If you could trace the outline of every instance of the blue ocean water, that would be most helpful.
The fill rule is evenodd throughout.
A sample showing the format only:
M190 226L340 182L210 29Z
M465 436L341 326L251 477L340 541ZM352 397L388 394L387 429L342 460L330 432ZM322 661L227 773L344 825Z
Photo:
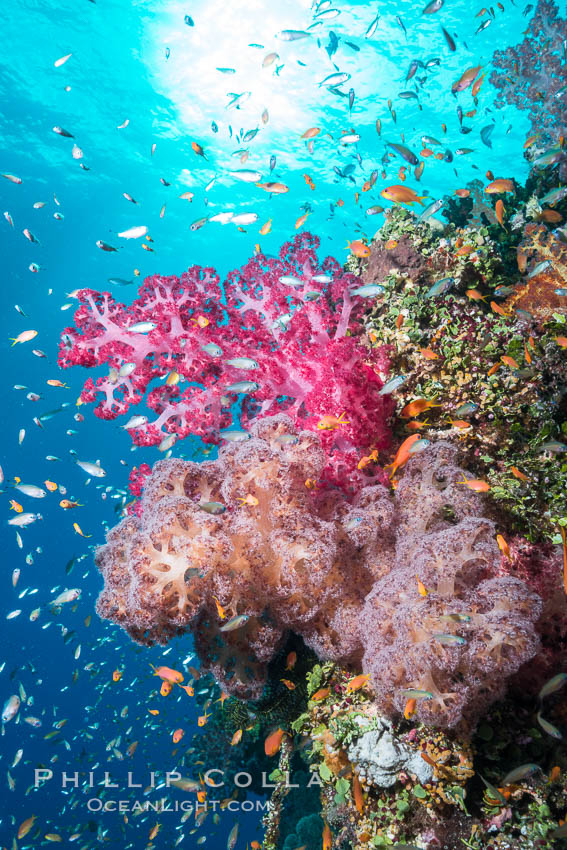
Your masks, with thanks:
M149 725L148 709L159 701L149 663L179 665L192 653L191 639L176 639L167 650L137 648L120 629L98 620L93 607L102 582L92 560L92 547L103 540L105 527L115 525L131 466L158 459L156 449L132 450L129 435L115 423L104 422L83 406L84 422L74 420L85 371L57 369L57 348L61 330L71 323L76 300L68 294L79 288L110 289L118 300L133 300L137 281L152 273L179 274L191 264L214 265L222 276L249 259L257 242L270 255L295 234L295 221L307 211L306 227L321 238L321 254L345 260L347 240L374 235L384 217L365 213L370 206L389 206L379 192L399 180L400 157L383 163L386 142L403 143L419 155L424 134L442 142L435 150L454 152L452 162L428 158L419 184L408 166L407 184L434 201L487 172L524 181L528 168L521 151L528 129L526 117L511 107L496 111L488 78L493 51L520 41L529 20L526 4L498 8L490 26L479 32L478 9L464 0L449 0L437 14L423 15L420 5L408 0L378 4L259 0L208 3L12 0L3 20L1 173L16 175L22 183L0 179L3 274L2 299L3 571L0 697L3 703L22 686L25 694L18 717L3 726L0 774L0 843L11 847L19 825L33 813L38 821L19 846L29 846L37 828L88 848L110 840L135 848L146 846L152 825L162 823L152 846L171 846L184 833L183 846L193 846L204 834L207 846L223 847L236 817L224 811L217 826L209 819L192 835L178 813L137 817L88 812L89 788L61 788L61 771L110 771L123 784L129 769L135 781L149 786L148 772L175 768L170 733L180 726L192 735L200 708L184 695L159 702L160 717ZM456 108L476 109L469 89L456 99L450 86L473 65L486 73L475 116L463 118L471 133L462 134ZM14 478L43 487L46 479L64 487L81 508L62 510L58 492L36 500L13 489ZM283 181L290 192L274 196L229 174L245 167L260 172L261 181ZM191 223L225 212L257 214L257 223L242 228L211 221L191 231ZM43 517L24 529L9 526L11 498ZM257 815L241 815L238 848L260 837ZM48 605L62 589L81 589L80 601L55 615ZM140 224L149 227L151 252L117 234ZM75 459L101 462L108 475L89 481ZM34 768L52 768L54 779L34 789ZM10 340L30 328L38 332L34 341L12 346ZM321 127L311 153L301 135L311 127ZM284 30L308 31L309 36L290 42L276 36ZM335 72L350 75L334 89L320 83ZM375 169L379 176L371 191L354 196ZM481 141L480 130L494 122L490 149ZM177 445L175 453L196 456L197 444ZM424 62L414 78L405 82L412 59ZM342 132L359 134L357 144L340 144ZM441 27L455 36L456 51L449 51ZM122 760L127 746L139 739L135 756ZM258 228L270 219L272 231L260 237ZM97 239L119 249L113 253L99 249ZM26 715L41 719L38 729L25 722ZM418 90L418 99L401 98L399 93ZM121 681L111 682L114 668L124 670ZM109 278L135 282L124 286L108 283ZM205 156L195 154L191 142L200 144ZM67 387L47 385L57 378ZM194 192L192 202L178 196ZM22 571L14 588L14 569ZM62 127L72 138L52 130Z

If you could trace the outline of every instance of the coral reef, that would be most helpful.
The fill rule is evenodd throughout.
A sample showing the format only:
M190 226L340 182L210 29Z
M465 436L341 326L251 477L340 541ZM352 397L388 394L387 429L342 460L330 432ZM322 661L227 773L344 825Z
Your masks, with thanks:
M366 322L369 337L389 345L392 377L400 377L400 384L392 393L398 416L393 429L400 443L408 433L408 427L417 429L425 438L451 440L458 446L461 463L490 483L492 504L505 514L505 525L535 540L553 537L559 522L567 522L564 493L566 472L558 457L567 427L566 395L567 361L559 342L566 332L567 299L560 275L562 266L546 269L517 286L517 250L526 251L525 278L542 262L562 257L564 243L542 223L528 222L502 252L493 228L484 226L457 231L451 224L441 234L409 212L398 209L391 211L372 243L369 261L361 263L360 276L365 283L381 285L384 291L370 309ZM421 260L420 267L412 260L412 272L387 266L391 243L410 240ZM407 424L399 415L406 405L417 398L433 400L437 405ZM545 300L536 298L535 285L545 276L549 281ZM449 277L453 282L449 290L435 294L435 282ZM553 245L553 257L539 252L539 245ZM550 452L541 447L555 442L556 448ZM388 463L387 455L379 454L379 463ZM372 268L379 268L384 276L375 277ZM458 255L468 245L475 250Z
M316 253L319 240L305 233L283 246L278 260L258 254L240 270L231 272L222 286L214 269L193 267L179 278L154 276L145 280L135 301L129 307L116 302L109 293L80 290L81 305L75 314L76 326L64 329L58 360L63 369L74 365L109 367L109 374L86 382L80 398L83 403L98 401L95 413L106 420L121 416L144 400L157 417L151 422L145 414L134 416L124 425L137 445L158 445L163 452L191 433L210 443L247 437L238 426L232 426L232 406L241 398L243 422L285 411L301 429L321 430L330 475L341 487L360 478L356 471L357 450L387 444L389 400L379 395L382 384L378 372L387 368L386 351L361 344L362 326L354 321L364 309L365 299L350 290L357 281L329 257L319 265ZM347 420L335 421L345 411ZM163 383L150 389L156 379Z
M304 482L317 481L325 468L325 454L316 433L296 431L290 418L283 414L254 423L248 442L223 446L217 460L198 464L175 459L160 461L144 486L141 518L129 517L111 531L95 558L106 582L97 604L98 613L123 626L137 642L165 643L172 636L191 629L202 665L233 695L257 700L265 686L268 663L281 647L289 630L299 634L319 657L361 666L371 677L380 711L392 717L405 710L405 689L416 688L430 693L415 709L421 720L443 727L474 723L480 711L504 693L506 680L540 649L534 623L541 610L540 598L518 579L500 575L494 523L482 517L481 496L469 490L455 461L455 448L442 441L410 459L394 500L381 484L364 487L350 504L339 490L312 491ZM415 573L427 589L424 597Z
M330 662L316 667L306 676L310 698L307 709L291 726L300 741L308 742L300 750L311 771L313 785L320 785L323 820L330 832L333 847L376 848L409 846L432 850L465 846L472 850L527 850L534 847L549 850L554 847L554 835L567 807L567 786L565 782L566 753L564 744L538 729L534 702L526 697L493 705L484 717L472 741L450 732L436 731L414 719L388 722L376 711L375 695L369 682L353 693L348 684L353 681L348 671ZM386 789L362 776L356 761L372 731L385 728L394 748L413 755L412 765L419 759L430 771L424 781L410 768L400 768ZM565 719L565 704L556 695L547 711L556 723L561 712ZM322 823L311 816L309 826L322 832ZM376 752L368 751L370 761L379 757Z
M515 47L509 47L504 51L496 51L492 61L496 69L491 75L490 82L499 90L497 106L502 106L506 103L513 104L519 109L529 111L533 134L544 134L551 141L556 141L567 133L567 111L565 107L565 50L564 43L567 38L567 20L559 16L559 7L551 0L538 0L523 42Z

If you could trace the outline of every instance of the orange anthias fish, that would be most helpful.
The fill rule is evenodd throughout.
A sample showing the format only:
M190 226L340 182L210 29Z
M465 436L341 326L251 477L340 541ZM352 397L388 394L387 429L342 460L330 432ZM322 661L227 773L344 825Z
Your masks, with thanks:
M22 822L18 830L17 837L18 839L22 839L24 837L29 833L33 826L37 816L33 815L29 818L28 818Z
M495 211L496 217L500 225L504 228L504 221L505 207L503 202L501 199L497 199L495 206Z
M331 414L325 415L321 418L317 424L317 428L320 430L334 430L344 424L349 424L349 422L343 419L347 412L342 412L339 417Z
M485 187L485 193L489 194L508 193L514 193L515 189L514 180L501 178L493 181Z
M163 681L160 690L160 695L165 697L169 695L172 691L173 687L172 683L168 681Z
M123 672L118 669L117 668L114 672L113 670L112 678L114 682L117 682L122 678Z
M231 741L231 746L235 746L241 741L243 733L243 729L238 729L233 735Z
M510 470L514 476L518 479L523 481L527 481L528 480L528 476L524 473L520 471L517 467L511 465Z
M409 403L404 407L400 413L401 418L411 418L415 416L418 416L423 412L431 408L441 406L439 403L422 398L421 398Z
M471 490L475 492L488 492L491 488L487 482L480 479L467 479L463 474L463 480L458 483L463 483Z
M425 598L428 594L428 591L423 583L419 578L416 574L416 576L417 586L419 595Z
M403 203L409 205L416 203L418 203L423 206L423 200L425 196L418 196L416 192L409 187L401 185L393 185L382 190L381 196L396 203Z
M293 682L287 679L283 678L279 680L290 690L290 691L295 690L296 686Z
M470 86L478 75L481 69L481 66L475 66L464 71L459 80L452 85L451 90L453 94L463 91Z
M351 253L358 258L365 258L369 256L371 252L369 246L360 240L356 240L352 242L348 241L347 243L347 247L350 252Z
M264 235L268 234L271 230L271 225L272 219L269 219L260 229L259 234Z
M322 846L323 850L331 850L332 844L332 834L329 825L325 822L322 837Z
M308 217L309 213L304 213L304 214L298 217L295 223L295 228L296 230L300 228L306 221Z
M405 719L408 720L415 714L417 702L415 698L411 698L407 700L405 705L403 714Z
M204 715L198 717L198 726L201 727L205 725L208 721L209 717L210 719L211 714L207 714L207 712L206 711Z
M472 88L472 92L471 92L473 97L476 97L482 85L483 81L485 77L485 73L475 80L475 81Z
M283 737L285 733L281 728L279 728L270 734L265 740L264 744L265 754L268 756L274 756L280 749Z
M286 670L291 671L294 667L297 661L297 653L293 651L288 654L286 661Z
M201 145L194 141L192 143L191 141L191 146L194 152L198 155L206 159L208 159L207 158Z
M311 698L311 700L316 701L324 700L329 696L330 692L330 688L322 688L317 691Z
M415 443L422 438L419 434L413 434L404 441L399 448L394 459L391 464L389 464L384 468L386 469L391 467L390 480L396 474L397 470L403 466L410 458L410 450L414 443Z
M10 510L14 510L17 513L22 513L23 511L23 506L19 503L13 499L11 499L10 502Z
M508 355L503 355L500 360L506 365L514 369L520 369L519 365L516 360L512 357Z
M361 814L363 810L363 796L362 787L358 776L354 774L352 782L352 791L356 809Z
M225 610L223 606L222 606L217 598L217 597L214 596L212 597L215 602L215 603L217 610L218 615L220 619L225 619L227 615Z
M486 301L486 296L482 295L477 289L468 289L465 293L467 297L471 300L476 301Z
M185 733L183 729L179 728L174 731L172 738L174 744L178 743L181 740Z
M505 556L509 560L511 560L511 555L508 543L505 539L502 534L497 534L496 541L500 550Z
M173 684L178 684L182 682L184 678L182 673L171 668L163 666L157 668L150 664L150 665L154 671L154 675L158 676L164 680Z
M359 690L364 687L367 683L369 679L369 674L361 674L350 680L347 684L346 693L351 694Z
M194 696L194 689L192 686L179 684L179 687L183 689L187 694L190 698Z
M275 194L281 194L289 192L289 187L284 184L280 182L271 182L261 183L255 183L256 187L260 188L270 193Z

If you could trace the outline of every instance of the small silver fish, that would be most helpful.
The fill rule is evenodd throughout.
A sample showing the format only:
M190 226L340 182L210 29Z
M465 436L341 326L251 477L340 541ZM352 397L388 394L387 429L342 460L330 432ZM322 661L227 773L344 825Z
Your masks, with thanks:
M558 740L564 738L560 730L542 716L540 711L537 715L537 720L539 724L545 733Z
M282 445L294 445L298 443L298 437L294 435L288 434L282 434L275 437L275 442L276 442Z
M233 367L246 370L256 369L259 365L255 359L244 357L238 357L236 358L232 358L226 361L227 365L233 366Z
M528 280L542 273L548 269L552 266L551 260L546 260L537 264L530 272L527 277Z
M138 428L144 425L148 422L148 418L143 415L137 415L130 418L126 424L122 426L123 429L128 430L133 430Z
M25 495L34 498L43 498L47 495L47 491L35 485L31 485L19 483L15 485L15 489L16 489Z
M480 405L472 402L466 402L458 407L455 411L455 416L465 416L473 413L477 411Z
M448 646L463 645L467 643L466 639L462 637L457 635L447 634L435 634L431 636L440 643Z
M154 330L158 325L153 322L148 321L144 322L139 322L126 328L125 331L132 333L139 333L144 334Z
M547 451L553 453L562 453L567 452L567 445L556 440L549 440L538 447L540 451Z
M225 624L220 628L220 631L225 632L231 631L239 628L245 624L249 619L249 615L239 615L232 618Z
M396 376L385 384L379 392L378 395L389 395L400 387L408 380L408 376Z
M279 282L285 285L290 286L297 287L301 287L305 284L299 278L292 276L282 276L279 278Z
M422 438L414 443L409 450L410 455L416 454L422 451L431 445L431 441L425 438Z
M407 699L433 699L433 693L426 690L420 689L409 688L401 691L402 696Z
M229 442L244 442L250 439L250 435L246 430L233 430L221 431L220 434L221 437Z
M202 510L212 515L220 515L226 511L226 506L219 502L213 501L198 503L198 507Z
M311 34L305 31L295 30L283 30L276 34L276 38L283 41L294 41L310 37Z
M201 347L201 349L211 356L218 357L222 355L223 351L221 347L214 343L209 343Z
M21 513L11 519L8 520L8 524L20 527L24 527L33 523L34 522L43 518L41 514L37 513L31 513Z
M89 475L96 477L102 477L106 476L106 471L101 467L99 463L95 463L77 460L77 465L84 471Z
M538 696L541 701L546 697L558 691L567 684L567 673L559 673L545 683L539 692Z
M372 284L366 284L355 289L351 291L350 295L357 295L363 297L370 297L383 294L385 291L384 287L379 284L370 283Z
M540 766L534 763L528 763L519 766L506 774L502 781L502 786L506 786L511 784L515 784L525 778L532 775L537 772L543 770Z
M427 292L424 297L429 298L437 297L444 294L448 292L455 282L453 277L445 277L436 282Z
M11 695L6 701L3 708L1 718L2 722L6 723L15 717L19 710L21 701L19 695Z
M255 391L259 389L259 385L257 382L244 380L231 384L225 388L227 392L246 393L250 393Z
M433 215L441 209L444 203L444 199L440 199L428 205L422 212L418 218L418 222L424 221Z

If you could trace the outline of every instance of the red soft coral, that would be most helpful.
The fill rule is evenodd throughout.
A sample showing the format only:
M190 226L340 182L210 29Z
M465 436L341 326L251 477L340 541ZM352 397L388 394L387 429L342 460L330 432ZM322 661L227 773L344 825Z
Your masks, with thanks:
M344 487L362 478L356 469L359 453L371 447L384 448L388 442L387 418L392 404L379 393L388 364L386 349L366 347L361 341L362 325L353 321L364 310L364 299L351 293L358 279L347 273L331 257L319 264L316 253L318 239L304 232L282 247L278 260L259 253L242 268L230 273L222 286L214 270L193 267L179 278L154 276L144 280L137 299L129 306L115 302L111 295L83 289L79 294L82 303L75 315L75 326L64 330L58 359L61 367L109 365L109 375L86 381L81 397L83 402L98 401L95 414L113 420L144 400L157 417L150 422L144 415L128 429L137 445L159 445L162 450L193 433L208 443L218 443L232 422L231 407L243 392L242 422L285 411L298 427L316 431L321 418L346 413L345 422L321 433L329 462L322 476Z

